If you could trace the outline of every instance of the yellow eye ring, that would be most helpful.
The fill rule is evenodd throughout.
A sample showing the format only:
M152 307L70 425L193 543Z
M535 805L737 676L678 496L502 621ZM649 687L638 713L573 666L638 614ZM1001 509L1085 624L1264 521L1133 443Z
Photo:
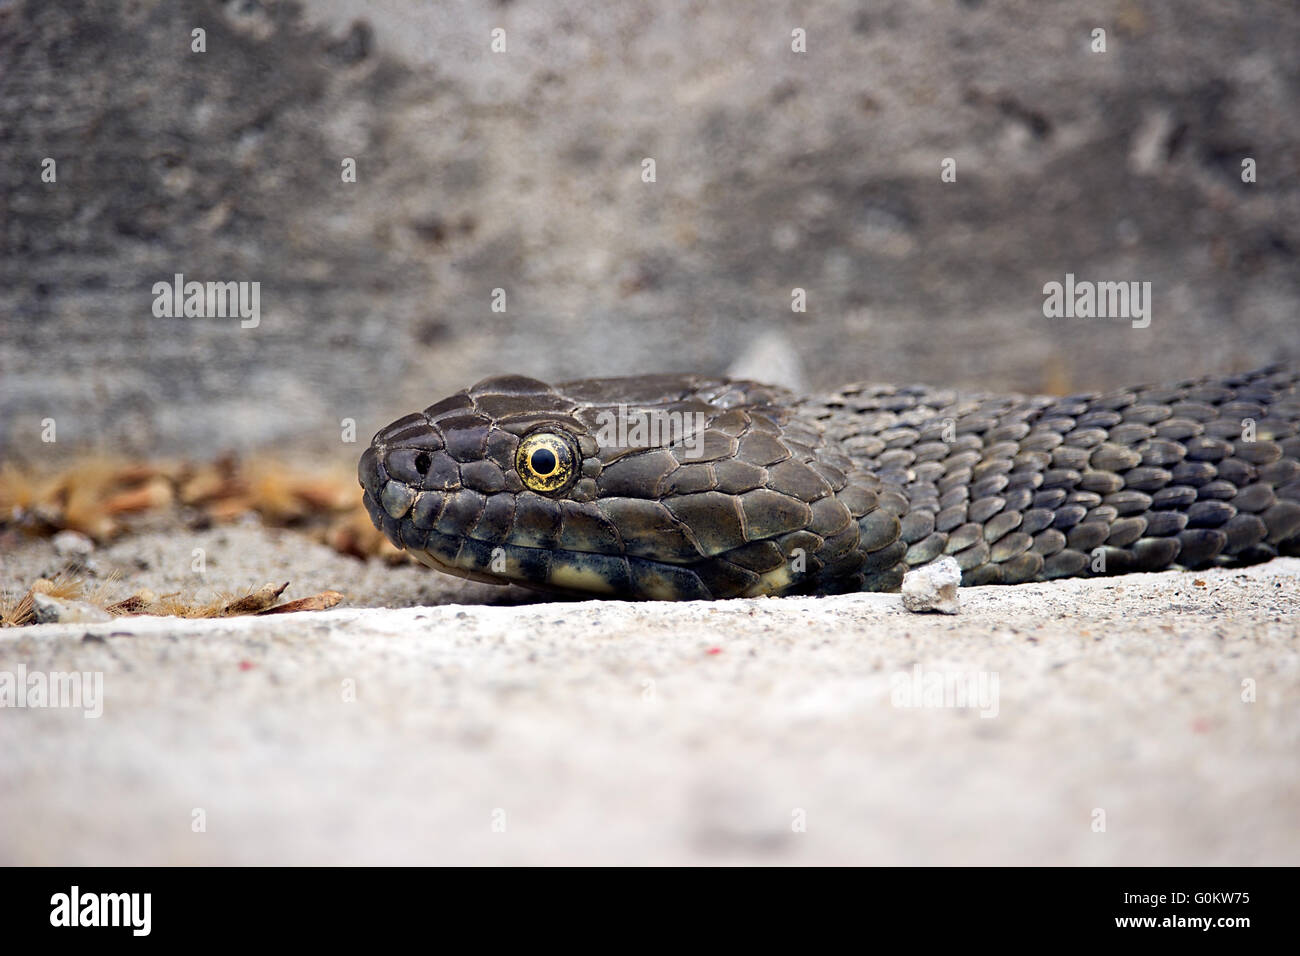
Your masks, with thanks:
M550 432L534 432L520 441L515 458L516 470L525 486L534 492L547 493L556 491L566 486L574 475L576 458L571 441L564 436Z

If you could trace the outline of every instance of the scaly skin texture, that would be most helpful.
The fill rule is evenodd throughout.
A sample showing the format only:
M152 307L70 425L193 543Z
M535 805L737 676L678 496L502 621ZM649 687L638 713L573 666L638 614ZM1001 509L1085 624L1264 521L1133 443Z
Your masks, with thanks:
M1300 369L1276 367L1235 376L1067 397L964 394L928 387L852 386L835 394L801 399L778 387L686 375L588 380L553 385L516 376L489 379L380 430L358 466L368 512L391 541L431 567L466 577L566 593L641 599L692 599L899 589L904 572L946 554L955 556L967 585L1257 562L1300 551ZM572 449L572 474L556 489L529 490L531 435L562 458Z

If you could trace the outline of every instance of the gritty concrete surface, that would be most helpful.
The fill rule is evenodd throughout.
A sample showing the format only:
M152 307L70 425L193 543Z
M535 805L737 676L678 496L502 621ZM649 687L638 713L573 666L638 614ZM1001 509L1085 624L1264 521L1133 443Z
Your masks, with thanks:
M0 630L0 675L81 671L102 675L102 716L71 708L0 708L0 864L237 864L242 863L1297 864L1300 851L1300 559L1281 559L1257 568L965 589L959 616L908 614L897 594L670 604L582 602L484 606L480 599L519 600L523 592L460 584L428 572L334 557L290 533L244 528L207 532L209 586L234 587L292 575L291 597L337 586L356 604L390 604L266 618L186 621L157 617ZM139 537L95 552L91 559L126 571L116 586L180 584L193 542ZM55 560L48 542L35 542L5 555L0 584L11 592ZM931 696L935 680L971 678L975 707Z

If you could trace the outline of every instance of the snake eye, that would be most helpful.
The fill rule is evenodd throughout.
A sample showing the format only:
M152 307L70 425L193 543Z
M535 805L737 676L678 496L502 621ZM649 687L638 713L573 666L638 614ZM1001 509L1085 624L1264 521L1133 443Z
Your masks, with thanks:
M571 439L562 435L550 432L536 432L527 436L520 442L515 459L516 469L525 486L531 490L542 493L554 492L564 487L574 475L576 457Z

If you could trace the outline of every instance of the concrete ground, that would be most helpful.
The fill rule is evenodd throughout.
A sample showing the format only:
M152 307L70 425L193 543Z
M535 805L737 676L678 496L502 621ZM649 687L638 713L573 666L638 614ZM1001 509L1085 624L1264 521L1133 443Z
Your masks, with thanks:
M1297 864L1300 851L1300 559L1281 559L1262 567L964 590L958 617L910 615L896 594L679 604L543 603L514 590L462 584L421 570L345 559L294 534L244 527L180 536L137 536L93 553L96 574L119 571L118 589L175 587L189 572L193 546L207 548L205 587L221 588L292 579L287 599L328 587L347 592L352 604L321 613L215 620L125 618L103 624L55 624L0 630L0 675L81 671L102 675L101 717L76 708L0 707L0 864L650 863L875 864ZM58 563L48 542L26 543L0 559L0 586L13 593Z

